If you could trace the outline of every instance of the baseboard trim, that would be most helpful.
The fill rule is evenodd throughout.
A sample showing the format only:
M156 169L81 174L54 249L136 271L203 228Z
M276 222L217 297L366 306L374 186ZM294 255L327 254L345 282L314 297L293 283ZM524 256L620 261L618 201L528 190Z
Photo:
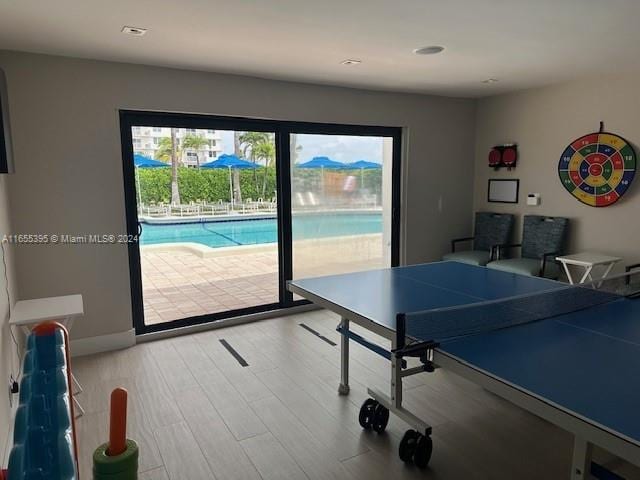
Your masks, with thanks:
M138 335L137 338L137 343L141 343L163 339L176 337L184 335L197 333L210 330L224 328L257 321L316 310L321 308L314 304L306 304L297 306L240 316L201 324Z
M131 347L136 344L136 338L135 331L133 328L126 331L117 333L71 340L70 347L72 357L76 357Z

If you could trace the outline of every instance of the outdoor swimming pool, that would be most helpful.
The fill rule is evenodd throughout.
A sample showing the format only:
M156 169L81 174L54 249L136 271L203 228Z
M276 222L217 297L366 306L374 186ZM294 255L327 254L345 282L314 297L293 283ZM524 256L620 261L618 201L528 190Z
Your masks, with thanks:
M154 224L142 223L141 245L146 245L181 242L191 242L198 243L211 247L223 247L269 243L277 242L277 222L275 217L265 219L218 221L210 221L194 223ZM294 240L365 234L382 233L382 213L364 214L352 214L331 214L297 215L293 217L292 227Z

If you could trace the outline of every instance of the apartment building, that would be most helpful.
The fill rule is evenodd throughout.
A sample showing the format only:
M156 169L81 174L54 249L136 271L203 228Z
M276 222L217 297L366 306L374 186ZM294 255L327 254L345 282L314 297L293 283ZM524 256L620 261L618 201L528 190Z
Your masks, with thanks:
M197 167L201 164L214 160L223 152L222 143L222 138L219 131L208 129L195 129L179 128L176 132L176 141L182 164L188 167ZM166 127L133 127L132 133L134 152L152 158L157 158L162 144L162 138L171 138L171 129ZM198 148L183 147L184 139L190 136L198 136L204 138L206 142Z

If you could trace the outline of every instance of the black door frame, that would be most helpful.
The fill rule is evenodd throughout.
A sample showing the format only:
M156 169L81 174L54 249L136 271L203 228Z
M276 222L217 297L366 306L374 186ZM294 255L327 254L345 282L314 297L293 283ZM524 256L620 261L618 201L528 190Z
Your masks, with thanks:
M139 234L139 223L137 207L133 143L131 126L140 126L268 132L275 134L276 152L276 180L278 200L277 208L279 281L279 301L274 303L180 319L153 325L145 325L139 245L137 241L129 243L128 248L133 323L137 335L171 329L185 327L300 305L309 304L307 300L293 300L293 295L286 290L286 281L292 278L293 268L292 261L290 139L291 134L312 134L393 137L392 172L391 265L398 266L400 257L401 152L402 127L389 127L281 121L207 115L125 110L119 110L127 234L135 236Z

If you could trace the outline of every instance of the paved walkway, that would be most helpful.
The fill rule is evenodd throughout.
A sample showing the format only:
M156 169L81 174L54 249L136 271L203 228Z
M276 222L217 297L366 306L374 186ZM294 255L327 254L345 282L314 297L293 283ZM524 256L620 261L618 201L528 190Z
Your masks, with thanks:
M173 250L141 249L141 257L145 324L150 325L195 316L278 302L278 263L277 246L273 245L259 250L237 247L237 253L216 255L205 258L185 250ZM295 278L376 268L383 265L381 235L364 235L358 236L295 242L294 247Z

